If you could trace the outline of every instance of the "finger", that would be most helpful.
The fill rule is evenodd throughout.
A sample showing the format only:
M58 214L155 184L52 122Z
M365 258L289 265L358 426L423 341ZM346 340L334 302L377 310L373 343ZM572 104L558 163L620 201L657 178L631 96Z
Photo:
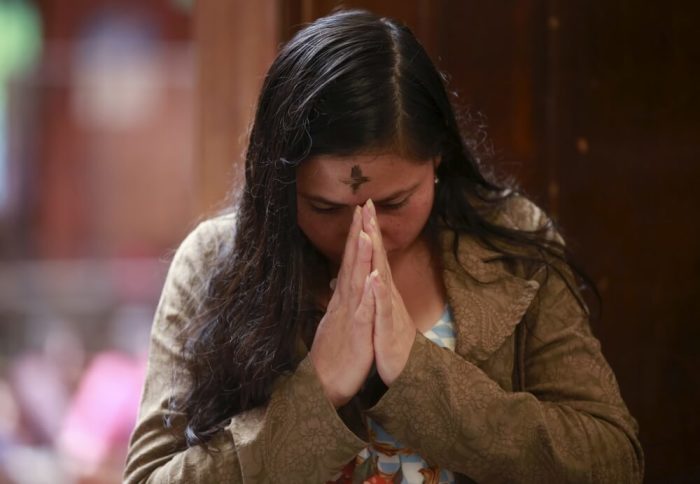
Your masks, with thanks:
M372 258L372 270L377 269L381 278L387 283L391 280L391 270L383 244L381 232L376 214L376 209L371 199L369 199L363 208L362 212L363 226L372 240L373 253Z
M372 242L368 234L362 230L360 230L356 255L355 262L352 267L352 273L350 277L350 283L348 293L348 302L352 308L356 307L360 302L363 296L363 289L366 280L371 270L372 258L373 255Z
M353 217L346 240L343 257L337 278L336 286L341 294L347 294L349 289L349 278L352 273L352 269L357 249L357 245L362 218L359 206L356 206L353 213Z
M374 295L375 313L375 332L381 332L392 330L393 320L392 316L393 307L388 285L378 275L375 269L370 275L370 281Z
M363 286L362 296L356 311L355 312L355 319L356 325L363 326L369 325L371 326L375 317L375 298L369 273L365 278Z

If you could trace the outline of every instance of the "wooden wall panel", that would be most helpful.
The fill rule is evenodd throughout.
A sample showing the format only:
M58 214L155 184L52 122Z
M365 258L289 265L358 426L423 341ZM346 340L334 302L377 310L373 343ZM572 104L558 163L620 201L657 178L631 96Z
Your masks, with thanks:
M671 479L700 480L700 418L696 415L700 400L700 325L700 254L700 228L696 211L700 208L700 167L698 163L700 124L696 113L700 110L700 49L690 19L700 13L696 3L682 9L612 1L560 6L560 62L558 107L560 136L555 142L561 184L560 219L570 231L581 257L599 283L605 302L603 319L596 328L605 352L616 371L629 407L640 423L642 442L647 453L647 481L666 482Z
M259 90L266 71L275 56L278 43L280 10L276 1L251 2L243 0L229 1L208 1L196 2L195 25L195 35L198 57L197 67L198 99L198 117L196 125L196 155L198 170L196 184L198 188L199 213L209 213L222 206L222 199L233 188L235 168L240 166L244 158L248 129L252 120Z
M515 176L528 195L545 208L550 208L550 201L546 197L547 162L542 155L547 100L542 80L546 73L545 69L546 55L542 2L527 1L518 2L497 1L489 2L447 1L441 10L439 27L434 29L438 36L436 57L441 68L448 73L452 88L459 94L460 102L458 107L467 108L477 127L483 125L483 133L476 131L469 135L478 139L486 135L484 148L492 151L489 162L498 173Z

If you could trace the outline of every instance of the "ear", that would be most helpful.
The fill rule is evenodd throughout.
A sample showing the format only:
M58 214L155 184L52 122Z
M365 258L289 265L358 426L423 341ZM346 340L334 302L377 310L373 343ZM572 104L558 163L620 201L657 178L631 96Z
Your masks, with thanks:
M442 161L442 154L439 154L434 157L432 161L433 161L433 165L435 170L437 171L437 169Z

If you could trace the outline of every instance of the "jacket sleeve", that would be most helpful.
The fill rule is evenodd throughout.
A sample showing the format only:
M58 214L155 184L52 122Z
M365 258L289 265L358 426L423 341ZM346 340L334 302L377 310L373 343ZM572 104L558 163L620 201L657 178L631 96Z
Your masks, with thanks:
M451 351L439 347L417 332L407 365L375 406L367 413L406 445L418 450L428 461L469 477L477 482L592 482L629 483L642 481L644 464L637 423L629 413L621 397L614 374L602 354L599 342L591 332L587 313L577 304L575 296L560 277L551 273L545 283L542 279L536 300L538 308L532 307L528 310L524 350L524 392L510 392L503 389L477 366Z
M124 474L125 483L253 483L281 482L298 483L323 482L331 478L367 444L347 427L323 392L312 362L307 354L294 371L282 376L275 382L272 396L267 405L233 416L229 425L211 439L209 452L198 446L187 448L184 437L185 417L168 409L169 399L180 397L185 390L188 380L180 350L182 331L192 316L192 303L199 300L208 258L215 252L217 244L215 221L207 221L199 225L185 240L175 254L168 273L152 326L147 373L136 425L131 436ZM172 419L172 429L163 426L166 415Z

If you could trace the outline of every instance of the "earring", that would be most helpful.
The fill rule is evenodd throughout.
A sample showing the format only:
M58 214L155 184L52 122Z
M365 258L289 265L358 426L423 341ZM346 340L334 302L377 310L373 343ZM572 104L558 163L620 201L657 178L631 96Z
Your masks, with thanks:
M439 182L439 177L438 179L437 174L434 178L434 184L438 184Z

